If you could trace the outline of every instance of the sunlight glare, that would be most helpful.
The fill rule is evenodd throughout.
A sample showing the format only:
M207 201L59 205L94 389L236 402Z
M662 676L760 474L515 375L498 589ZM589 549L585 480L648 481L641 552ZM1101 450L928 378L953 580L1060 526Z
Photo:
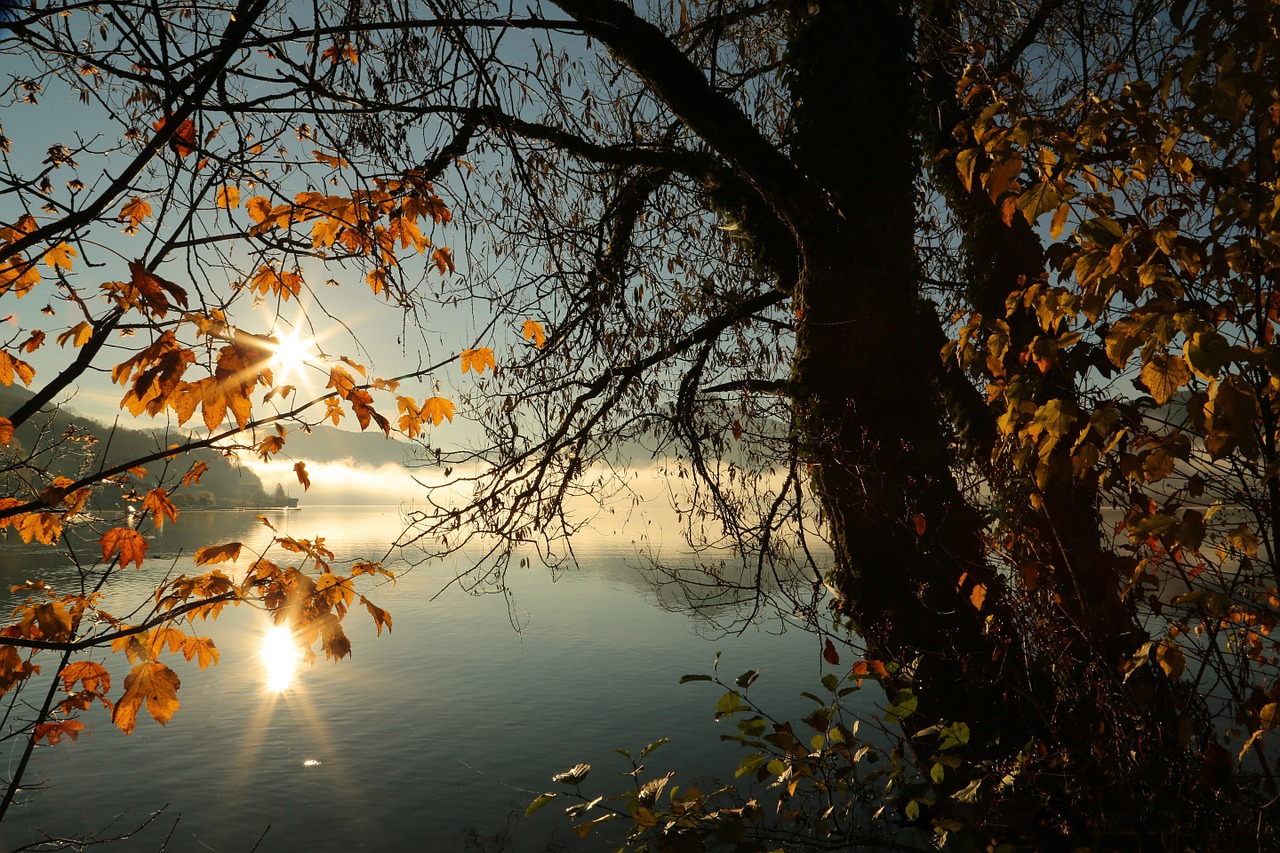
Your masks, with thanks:
M314 341L302 334L301 330L295 327L291 332L277 334L278 342L274 346L273 368L280 373L279 379L282 383L292 377L301 378L304 366L317 355L313 345Z
M297 647L291 633L287 627L278 625L270 628L265 635L260 652L266 675L267 689L278 694L289 688L302 657L302 650Z

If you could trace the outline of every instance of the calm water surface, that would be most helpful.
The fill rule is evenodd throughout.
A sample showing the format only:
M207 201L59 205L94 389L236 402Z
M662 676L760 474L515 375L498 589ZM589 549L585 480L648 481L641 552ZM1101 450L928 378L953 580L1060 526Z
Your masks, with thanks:
M179 713L162 729L143 711L131 737L118 732L100 707L81 716L87 728L78 740L36 750L22 804L0 826L0 851L43 837L124 831L167 804L164 813L146 832L112 850L168 850L261 851L364 850L593 850L605 847L602 839L579 841L554 803L528 819L522 810L538 792L556 789L549 777L581 761L595 766L590 780L600 793L621 791L626 781L614 774L631 768L613 748L638 749L659 736L673 740L646 760L649 767L678 770L674 783L686 786L730 777L743 753L717 737L728 729L712 720L718 689L709 684L676 684L683 672L709 672L717 650L726 680L750 668L763 669L751 695L777 715L804 714L811 706L796 693L814 689L822 675L820 649L812 635L774 621L736 636L717 636L704 620L662 608L631 543L614 539L578 545L581 567L554 575L546 568L513 569L508 581L515 598L469 595L454 586L435 598L460 564L425 564L367 595L394 615L394 631L377 638L364 608L353 609L346 623L355 654L337 665L321 661L301 671L290 690L276 696L267 691L258 652L266 627L261 615L244 607L198 629L216 640L222 663L203 673L177 656L167 661L182 676ZM197 546L236 540L261 549L271 534L251 513L188 512L153 543L144 572L133 572L112 594L107 609L119 617L145 598L161 571L192 572L189 555ZM397 508L333 507L267 514L282 532L299 538L323 535L340 560L379 556L402 522ZM47 549L24 547L15 537L0 546L0 581L4 588L28 578L56 580L68 571ZM21 752L19 743L0 743L0 758L11 771ZM125 669L111 661L118 696Z

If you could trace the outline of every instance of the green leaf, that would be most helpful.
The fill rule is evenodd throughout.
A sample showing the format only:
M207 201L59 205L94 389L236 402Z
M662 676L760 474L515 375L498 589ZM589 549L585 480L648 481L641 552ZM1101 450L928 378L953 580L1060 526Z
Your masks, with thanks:
M737 723L739 730L745 735L749 737L757 737L766 731L767 723L763 717L757 716L752 718L741 720Z
M745 775L753 773L766 763L767 757L758 753L754 753L744 757L735 773L735 778L739 778Z
M548 792L540 795L528 806L524 813L526 817L530 816L557 796L557 793Z
M915 821L919 819L920 813L919 802L913 798L906 804L905 812L907 819L911 821Z
M1024 216L1029 224L1034 225L1037 219L1045 213L1051 210L1055 210L1062 202L1062 198L1057 188L1051 182L1040 182L1033 185L1020 196L1017 205L1018 209Z
M662 737L646 745L640 752L639 758L642 759L658 748L670 742L670 738Z
M894 695L889 706L886 711L886 722L895 723L903 721L915 713L918 707L918 700L909 689L904 688L897 691Z
M936 784L940 784L944 781L945 775L945 767L940 763L936 763L931 767L930 776L931 780Z
M827 673L822 677L821 682L826 689L832 692L836 691L840 682L840 678L833 673Z

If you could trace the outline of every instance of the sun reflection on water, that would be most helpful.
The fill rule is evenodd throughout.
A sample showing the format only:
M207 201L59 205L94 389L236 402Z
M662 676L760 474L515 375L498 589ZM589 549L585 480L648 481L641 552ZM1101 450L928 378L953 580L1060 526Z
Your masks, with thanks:
M275 693L283 692L290 687L302 657L302 651L296 644L288 627L278 625L270 627L264 637L260 651L266 677L267 689Z

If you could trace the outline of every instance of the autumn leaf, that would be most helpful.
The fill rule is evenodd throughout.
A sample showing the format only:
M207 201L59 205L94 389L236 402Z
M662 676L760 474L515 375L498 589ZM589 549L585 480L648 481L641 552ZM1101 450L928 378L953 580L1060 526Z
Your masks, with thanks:
M237 186L231 185L226 185L219 188L216 194L216 203L218 208L229 209L234 209L239 206L240 198L240 192Z
M1166 405L1180 387L1191 381L1192 371L1183 358L1162 353L1157 353L1141 367L1141 378L1159 405Z
M189 118L180 123L169 142L170 147L180 156L185 157L195 153L197 144L195 122ZM168 119L161 119L153 123L153 127L159 132L164 132Z
M294 465L294 470L299 482L304 487L304 491L309 489L311 482L304 461L297 461Z
M482 374L486 366L492 369L497 369L492 349L487 347L465 350L460 354L462 372L465 373L472 369L478 374Z
M119 527L107 531L99 540L104 560L110 561L114 555L119 554L122 567L127 567L131 561L140 568L148 546L142 535L135 530Z
M30 364L12 356L6 351L0 349L0 385L11 386L16 378L20 379L24 385L30 386L35 374L34 368Z
M0 417L0 445L9 445L14 436L14 427L11 421L5 417Z
M196 461L184 475L182 481L183 486L190 486L195 484L199 484L201 478L208 469L207 463L200 461Z
M203 565L229 561L233 562L237 560L243 545L239 542L233 542L225 544L205 547L196 550L194 557L195 565Z
M186 637L183 642L182 653L187 662L196 657L200 669L205 669L211 665L216 665L220 659L220 654L212 639L201 637Z
M433 396L425 401L420 411L420 417L424 420L429 420L433 426L438 426L445 418L452 422L455 412L454 404L448 399L437 396Z
M433 253L431 257L441 275L443 275L447 272L451 273L455 271L455 267L450 247L439 247Z
M257 223L263 223L271 214L272 210L272 206L270 202L266 197L260 196L253 196L246 201L245 208L251 218Z
M169 667L154 661L143 661L134 667L125 680L125 692L118 701L113 716L113 722L126 734L130 734L136 726L137 714L145 702L146 709L156 721L164 726L180 707L176 695L181 680Z
M49 512L30 513L23 516L17 521L16 526L24 542L29 543L34 540L47 545L52 545L57 541L61 533L62 525L58 515Z
M525 340L532 340L536 348L540 348L544 345L546 336L543 326L538 322L531 319L528 319L523 322L522 331Z
M70 243L62 242L45 252L44 259L46 265L52 268L60 268L67 271L72 269L72 258L79 256L76 250Z
M33 741L38 743L42 739L47 740L49 745L56 745L64 735L68 737L73 741L77 740L79 733L86 727L82 722L72 719L55 722L48 722L35 725L32 736Z
M378 636L380 636L382 628L385 625L390 633L392 626L392 619L390 614L385 610L376 606L367 600L364 596L360 596L360 601L366 608L374 620Z
M100 664L90 661L78 661L67 664L59 674L66 691L71 693L76 683L81 683L84 690L95 693L104 694L110 689L111 680L109 672Z
M144 199L139 196L135 196L123 206L117 218L119 220L127 223L123 230L127 234L136 233L140 224L151 215L152 211L151 205Z
M64 346L69 339L74 347L78 348L82 346L91 339L93 332L93 327L87 322L82 321L64 332L57 336L56 341L60 346Z
M831 639L827 638L825 642L822 655L823 659L828 663L832 665L838 665L840 660L839 655Z
M143 504L145 510L152 514L154 524L157 530L162 530L165 517L176 523L178 510L170 500L165 489L161 488L156 488L148 492Z

